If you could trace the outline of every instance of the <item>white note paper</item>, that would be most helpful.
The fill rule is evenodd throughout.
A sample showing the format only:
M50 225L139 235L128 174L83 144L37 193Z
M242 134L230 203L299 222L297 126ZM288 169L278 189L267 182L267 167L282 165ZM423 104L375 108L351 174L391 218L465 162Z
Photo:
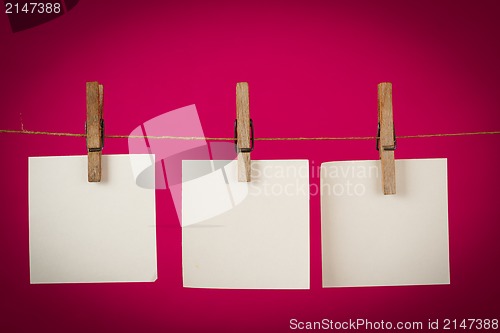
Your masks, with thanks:
M416 159L414 160L396 160L396 179L397 195L384 195L382 190L380 161L366 161L332 162L322 164L321 177L321 186L323 273L323 287L374 286L442 284L449 284L450 280L449 269L447 195L447 159Z
M112 282L151 282L157 279L156 256L155 204L155 191L137 186L132 171L132 165L148 163L154 159L154 155L103 155L102 160L103 177L100 183L87 183L87 156L47 157L29 157L29 231L30 253L30 280L32 284L45 283ZM148 180L154 184L154 173L150 173Z
M237 161L183 161L182 220L183 278L185 287L207 288L254 289L309 289L309 182L308 161L300 160L271 160L267 161L252 161L252 182L246 183L237 181Z

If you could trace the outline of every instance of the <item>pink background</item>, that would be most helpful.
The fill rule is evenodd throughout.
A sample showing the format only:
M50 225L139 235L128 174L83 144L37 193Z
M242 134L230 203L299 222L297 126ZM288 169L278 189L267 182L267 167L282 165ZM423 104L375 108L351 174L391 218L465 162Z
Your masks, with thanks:
M127 134L140 124L167 111L196 103L206 136L232 136L235 113L235 83L249 81L251 113L257 137L334 136L368 136L376 134L376 83L393 81L395 120L398 135L500 130L500 30L498 1L179 1L81 1L72 11L50 22L18 33L12 33L5 13L0 15L2 79L0 83L0 129L20 129L20 111L26 129L82 133L85 116L85 81L99 80L105 87L106 134ZM168 191L157 191L158 282L152 283L65 285L29 285L27 159L31 156L86 154L84 139L0 134L2 186L0 236L1 271L0 324L2 331L93 332L181 331L190 332L212 331L225 332L288 331L289 319L309 320L362 318L390 321L500 317L499 254L500 212L498 203L500 135L400 140L396 158L448 158L451 286L429 286L321 289L320 199L311 196L311 291L256 291L183 289L181 266L181 232ZM254 159L309 159L312 166L331 160L377 159L374 141L342 141L338 142L257 142ZM127 139L107 139L105 154L128 154Z

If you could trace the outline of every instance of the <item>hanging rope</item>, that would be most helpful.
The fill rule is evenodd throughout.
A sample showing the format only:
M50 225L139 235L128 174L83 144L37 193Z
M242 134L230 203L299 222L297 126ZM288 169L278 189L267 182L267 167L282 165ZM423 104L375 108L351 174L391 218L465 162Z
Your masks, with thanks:
M105 138L116 139L141 139L192 140L219 141L234 141L236 138L222 137L210 137L188 136L162 136L146 135L142 136L134 135L105 135ZM325 141L356 140L373 140L378 138L375 136L355 136L351 137L256 137L255 141ZM430 134L408 135L400 135L396 137L399 139L427 138L436 137L455 137L481 135L496 135L500 134L500 131L483 131L479 132L444 133ZM58 136L63 137L86 137L86 134L76 133L58 132L36 131L24 130L0 130L1 133L32 135Z

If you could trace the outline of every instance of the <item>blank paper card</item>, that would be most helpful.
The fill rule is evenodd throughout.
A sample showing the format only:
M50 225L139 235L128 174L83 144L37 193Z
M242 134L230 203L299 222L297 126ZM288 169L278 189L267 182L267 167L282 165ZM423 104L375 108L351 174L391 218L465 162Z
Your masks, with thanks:
M30 280L32 284L45 283L133 282L151 282L157 279L156 256L155 202L155 190L138 187L131 169L133 163L141 164L154 162L154 155L102 155L103 178L100 183L88 183L87 178L87 156L43 157L29 157L29 233L30 255ZM151 173L149 181L154 184L154 173Z
M237 182L237 161L199 161L183 161L182 208L182 243L183 279L185 287L204 288L249 289L309 289L309 182L308 161L300 160L282 160L252 161L252 182Z
M396 160L396 181L397 193L393 195L384 195L382 190L380 161L352 161L323 163L321 171L321 196L323 275L323 287L378 286L441 284L449 284L448 223L447 178L447 159L415 159L413 160Z

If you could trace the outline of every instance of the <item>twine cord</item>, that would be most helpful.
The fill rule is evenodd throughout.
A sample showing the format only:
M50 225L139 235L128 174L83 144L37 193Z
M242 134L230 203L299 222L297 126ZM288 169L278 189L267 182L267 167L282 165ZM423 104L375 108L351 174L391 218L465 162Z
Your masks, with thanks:
M105 138L114 139L155 139L186 140L224 141L234 141L236 138L222 137L211 137L189 136L173 136L135 135L105 135ZM350 137L256 137L254 141L335 141L348 140L346 141L363 140L372 140L377 139L377 136L354 136ZM500 134L500 131L482 131L478 132L445 133L409 135L399 135L395 137L398 139L428 138L435 137L455 137L462 136L485 135L496 135ZM4 130L0 129L0 133L53 136L68 137L86 137L86 134L78 133L57 132L37 131L25 130L23 125L22 130Z

